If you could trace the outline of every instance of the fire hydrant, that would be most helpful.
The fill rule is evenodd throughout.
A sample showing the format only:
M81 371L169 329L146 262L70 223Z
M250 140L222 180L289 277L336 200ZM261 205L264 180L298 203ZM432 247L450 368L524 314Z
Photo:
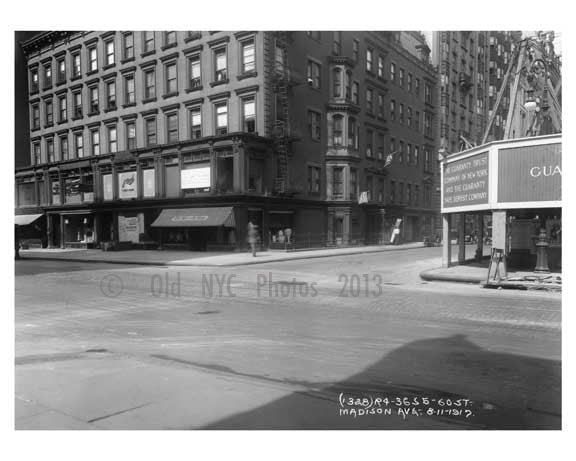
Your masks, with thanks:
M536 244L536 249L537 261L536 266L534 270L538 273L548 273L550 272L548 264L548 260L547 249L549 246L549 242L547 236L546 230L543 228L541 228Z

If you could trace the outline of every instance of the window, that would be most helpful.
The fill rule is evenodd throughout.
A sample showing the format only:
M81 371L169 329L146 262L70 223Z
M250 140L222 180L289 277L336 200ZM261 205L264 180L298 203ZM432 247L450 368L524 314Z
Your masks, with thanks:
M135 102L135 84L134 77L135 76L131 75L125 77L125 97L124 104L128 105L129 104L134 104Z
M350 200L357 200L358 198L358 191L359 187L358 178L358 173L357 169L351 167L350 172Z
M414 125L414 129L419 132L420 132L420 112L418 111L415 112Z
M90 135L91 139L91 143L92 155L96 156L101 154L100 153L100 132L98 128L91 130Z
M390 66L390 80L391 82L395 82L396 78L396 67L395 63L391 63Z
M341 79L341 75L342 73L340 68L335 68L333 71L333 95L336 99L342 96L341 91L341 86L342 84Z
M332 51L333 55L340 56L342 53L342 32L338 31L334 31L333 34L333 44Z
M156 89L155 82L156 84L155 73L155 69L149 69L144 72L144 100L148 101L156 98Z
M242 99L242 124L244 132L252 133L256 133L256 125L255 102L255 98L253 97Z
M189 117L190 121L190 139L198 139L202 137L202 124L201 107L195 107L190 109Z
M110 110L115 110L116 108L116 86L115 81L111 81L106 83L106 89L107 109Z
M74 118L80 118L83 116L82 103L82 95L80 91L73 93L74 111Z
M76 158L81 158L84 156L83 143L83 134L80 132L74 134L75 147L76 153Z
M412 162L412 146L411 144L407 144L406 149L406 162L407 164L411 164Z
M127 122L126 122L125 126L126 136L126 145L128 150L131 150L136 149L136 129L135 122L131 121Z
M351 101L352 85L352 74L350 71L346 71L345 78L346 78L345 85L345 98L347 101Z
M52 65L50 64L45 64L43 70L44 68L44 88L50 88L52 85Z
M253 40L245 42L241 43L241 72L244 73L251 72L255 71L255 45Z
M353 118L349 118L348 123L348 146L353 148L358 149L358 142L359 142L357 134L357 124L355 119Z
M403 104L399 104L399 123L402 124L404 123L404 106Z
M106 56L105 66L110 66L114 64L115 62L115 46L114 41L113 39L106 42L105 41Z
M373 176L369 175L367 175L366 178L366 187L368 199L368 201L372 201L373 199Z
M336 199L340 199L344 197L344 167L334 167L333 170L332 180L332 184L333 198Z
M176 31L168 31L164 32L164 46L172 46L176 44Z
M30 75L30 88L31 92L35 92L39 91L39 80L38 69L32 69Z
M353 41L353 59L356 63L358 61L359 57L359 41L355 39Z
M284 49L277 44L275 46L274 64L274 68L277 73L283 73L284 71L285 60L284 55Z
M431 124L432 126L431 120L431 116L429 113L425 112L424 117L424 135L428 137L431 137Z
M404 163L405 161L404 155L405 155L404 143L403 141L399 141L399 161L400 163Z
M407 184L406 187L406 203L411 204L412 198L412 189L411 184Z
M378 134L378 145L377 156L379 160L382 160L384 157L384 142L385 144L384 135L382 134Z
M390 184L390 200L393 204L396 200L396 185L395 181L391 181Z
M411 107L408 107L407 110L407 126L410 128L412 128L413 120L413 111Z
M333 146L343 146L343 116L339 115L333 115Z
M307 80L309 85L314 88L319 89L321 85L321 69L320 65L316 62L312 61L308 61L307 68Z
M308 193L320 193L321 185L321 168L313 166L308 166Z
M384 118L384 98L383 94L378 94L378 98L377 115L379 118Z
M373 130L367 130L366 133L366 157L372 157L373 155L373 138L374 134Z
M400 203L404 203L404 183L400 182L399 184L399 188L398 199Z
M107 127L108 135L108 152L111 153L117 152L117 129L115 125L112 125Z
M405 80L405 72L403 68L400 68L399 71L399 86L403 88L404 88Z
M359 102L359 84L358 82L354 82L352 86L352 101L354 104L358 104Z
M157 144L157 135L156 117L151 117L146 119L145 120L146 145L149 147Z
M123 59L126 60L130 60L134 58L134 36L132 32L128 32L124 34L123 35Z
M227 55L226 48L222 48L214 51L215 67L215 71L214 80L217 82L223 82L228 79L227 70Z
M154 32L152 31L146 31L144 32L143 33L143 51L144 53L153 52L155 48L155 43Z
M321 138L321 114L315 111L310 110L308 113L308 122L309 132L311 139L319 141Z
M68 139L67 135L62 135L64 136L60 136L59 140L60 146L60 151L61 159L64 160L68 160L69 158Z
M172 95L178 93L177 76L177 67L176 63L170 63L165 66L165 91L166 95Z
M420 196L419 185L415 185L414 187L413 196L413 201L414 205L419 205L420 200Z
M408 92L412 92L413 88L413 77L411 73L408 73L407 76L407 90Z
M53 103L51 99L45 102L45 117L46 125L49 126L53 125L53 120L54 122L53 115Z
M366 53L366 71L369 72L373 72L373 49L371 48L367 48Z
M88 67L90 72L96 71L98 67L97 53L97 49L96 47L92 47L88 49L89 66L88 64Z
M57 83L61 83L65 82L66 78L66 62L64 58L62 58L57 61Z
M383 202L384 200L384 180L380 178L379 180L378 178L378 196L377 198L378 202Z
M396 104L395 100L391 100L390 103L390 119L392 120L396 120Z
M201 86L201 63L200 56L201 55L197 54L192 56L188 59L189 89L199 89Z
M396 147L395 140L396 139L392 138L390 140L390 154L394 153L396 151Z
M53 138L48 138L47 140L46 138L47 158L49 163L51 163L55 161L54 141Z
M92 87L89 89L90 97L90 110L91 114L98 113L99 109L99 100L98 87Z
M228 130L228 106L227 102L223 102L215 104L216 124L216 135L220 135L227 134Z
M80 77L81 73L81 62L80 53L75 53L73 54L72 55L72 77L77 78L75 77Z
M67 119L67 99L65 95L60 97L59 98L59 103L58 101L59 107L59 122L65 122Z
M179 137L178 132L178 113L173 113L171 114L167 114L166 117L167 143L173 143L178 142Z
M414 146L414 152L413 150L414 156L414 164L417 166L419 163L419 148L418 146Z
M420 79L416 78L415 81L415 92L416 96L420 97Z
M366 109L368 113L372 113L373 111L373 90L369 88L366 91Z
M427 83L425 85L425 102L429 104L432 104L432 92L431 85Z
M379 55L378 60L378 67L377 74L379 78L384 78L384 59L383 57Z
M34 160L34 164L40 164L41 162L41 150L40 143L34 143L33 146L33 152Z

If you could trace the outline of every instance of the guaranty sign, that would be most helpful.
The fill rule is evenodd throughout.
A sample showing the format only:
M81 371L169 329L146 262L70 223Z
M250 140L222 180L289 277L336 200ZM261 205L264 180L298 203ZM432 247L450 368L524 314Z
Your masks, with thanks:
M474 156L448 163L444 171L443 180L443 205L445 208L472 205L487 204L489 199L488 195L489 187L489 169L488 152L484 152Z

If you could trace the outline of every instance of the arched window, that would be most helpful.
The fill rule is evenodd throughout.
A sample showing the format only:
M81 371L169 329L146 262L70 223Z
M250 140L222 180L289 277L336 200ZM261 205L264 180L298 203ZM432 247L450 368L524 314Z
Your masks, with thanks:
M348 147L356 148L357 150L358 146L357 125L355 118L350 117L348 121Z
M339 146L343 145L343 115L333 115L333 146Z
M340 97L342 96L341 91L341 85L342 87L341 78L341 69L337 68L335 68L333 72L333 96L336 97Z
M352 86L352 73L349 71L346 72L345 91L345 99L349 102L351 98Z

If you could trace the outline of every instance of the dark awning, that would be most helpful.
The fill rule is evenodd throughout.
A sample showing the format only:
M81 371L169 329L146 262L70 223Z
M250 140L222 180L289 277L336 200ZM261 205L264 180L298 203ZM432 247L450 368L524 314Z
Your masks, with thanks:
M156 220L152 223L151 227L217 227L221 226L228 227L235 227L234 215L232 207L215 207L213 208L199 208L177 209L164 209Z
M23 226L28 225L32 223L37 219L43 215L41 214L28 214L24 215L16 215L15 218L15 225Z

